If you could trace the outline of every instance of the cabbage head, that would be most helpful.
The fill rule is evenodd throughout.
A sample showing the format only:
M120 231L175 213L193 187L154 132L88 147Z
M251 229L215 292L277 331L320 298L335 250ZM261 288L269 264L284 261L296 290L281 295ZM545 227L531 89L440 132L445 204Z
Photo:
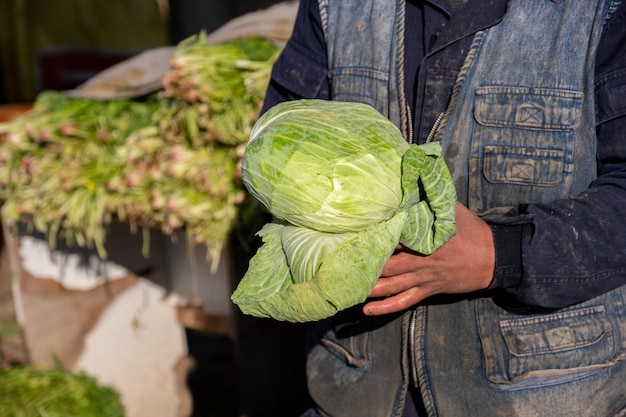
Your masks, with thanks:
M394 124L367 104L306 99L281 103L268 110L255 124L242 161L243 180L247 190L263 204L273 216L273 221L261 228L262 245L250 261L249 268L230 299L246 314L294 322L305 322L323 319L365 300L398 243L425 255L430 254L456 233L455 219L456 195L453 182L437 143L422 145L408 144Z

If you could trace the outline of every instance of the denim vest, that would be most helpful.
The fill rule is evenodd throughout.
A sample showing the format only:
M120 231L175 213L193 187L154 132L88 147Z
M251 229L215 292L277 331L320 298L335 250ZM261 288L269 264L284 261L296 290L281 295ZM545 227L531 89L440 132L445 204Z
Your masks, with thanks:
M358 307L313 325L307 367L310 393L324 415L335 417L373 417L400 416L409 384L418 385L429 416L450 417L473 415L484 417L518 416L583 417L626 416L626 286L572 307L551 311L512 305L497 297L433 297L407 313L374 318L363 317ZM461 200L477 213L496 217L504 208L526 201L541 202L573 196L586 188L596 174L593 72L594 58L603 23L614 7L610 0L511 0L503 22L477 34L457 81L450 106L434 138L441 141ZM320 10L327 40L333 99L370 103L408 134L408 113L404 103L402 72L404 1L355 0L351 1L321 1Z

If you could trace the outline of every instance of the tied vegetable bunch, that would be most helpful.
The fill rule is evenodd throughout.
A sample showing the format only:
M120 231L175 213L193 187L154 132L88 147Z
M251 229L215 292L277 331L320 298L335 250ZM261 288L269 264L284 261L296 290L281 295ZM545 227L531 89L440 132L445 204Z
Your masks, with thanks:
M159 103L154 94L142 101L125 99L109 101L70 98L59 92L48 91L40 94L32 110L11 122L0 125L0 136L5 142L0 149L0 196L3 219L16 225L23 223L46 235L51 248L56 247L57 239L83 247L94 247L102 258L107 257L106 245L107 227L114 220L126 222L133 228L160 228L166 235L184 227L190 243L206 245L208 258L215 267L239 215L239 208L247 196L236 171L240 158L237 147L214 143L195 149L188 146L182 136L177 143L166 141L152 119ZM143 251L147 256L147 241Z
M278 48L267 39L245 38L219 44L209 44L202 32L181 42L176 48L170 69L162 79L163 88L144 97L106 101L70 97L62 92L46 91L39 94L32 110L12 121L0 125L0 197L3 219L16 224L24 223L47 236L51 247L55 247L58 239L84 247L93 247L105 258L107 226L114 220L126 221L133 228L160 228L166 235L183 228L190 243L207 245L207 257L216 269L223 248L233 231L243 231L256 215L258 204L245 193L239 174L239 163L252 127L257 118Z
M231 297L245 314L294 322L303 322L320 320L364 301L380 275L383 267L399 243L422 254L430 254L456 233L455 216L456 192L439 144L409 145L392 123L367 104L312 100L297 100L279 104L267 111L255 124L243 158L242 173L245 186L269 211L274 219L259 231L263 244L250 261L249 268Z
M112 206L111 194L107 187L108 179L121 175L122 167L117 156L117 149L132 132L150 125L157 103L152 96L141 102L126 100L104 102L87 99L71 99L59 92L46 91L39 94L32 110L10 122L0 125L0 138L4 141L0 151L0 198L2 202L2 215L8 222L28 221L36 230L48 235L52 248L59 237L74 245L94 247L102 254L106 254L104 244L106 232L104 225L111 221L112 213L118 209Z
M246 142L260 109L273 64L280 50L271 41L261 38L245 38L218 44L207 43L205 31L197 35L187 38L177 45L172 61L172 67L162 80L163 90L160 94L160 106L155 116L161 131L166 139L177 142L183 136L191 147L198 147L217 142L228 145L238 145Z

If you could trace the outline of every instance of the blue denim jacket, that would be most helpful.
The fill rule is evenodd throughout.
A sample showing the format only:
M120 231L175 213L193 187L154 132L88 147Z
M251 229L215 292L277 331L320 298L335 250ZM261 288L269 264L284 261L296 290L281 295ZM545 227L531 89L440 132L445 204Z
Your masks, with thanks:
M435 297L405 315L364 319L356 308L315 325L308 365L310 392L325 416L400 416L408 385L418 385L429 416L503 416L614 416L626 414L626 370L623 359L626 354L626 290L622 287L570 307L555 310L519 305L503 297ZM502 208L528 201L547 202L581 193L595 177L595 121L592 78L595 52L603 20L611 5L607 2L512 1L503 22L476 35L449 108L436 137L443 142L463 200L477 212L487 213L497 222ZM403 2L322 2L321 14L327 25L332 99L368 101L409 133L411 114L404 103L401 70L393 67L402 60ZM350 7L350 21L342 21L336 7ZM558 27L569 30L524 32L524 28ZM358 54L350 47L371 52Z

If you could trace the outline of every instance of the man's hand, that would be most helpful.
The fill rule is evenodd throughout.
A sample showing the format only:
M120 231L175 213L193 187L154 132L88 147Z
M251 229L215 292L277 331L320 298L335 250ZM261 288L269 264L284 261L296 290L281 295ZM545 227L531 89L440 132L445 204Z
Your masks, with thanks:
M468 293L487 288L492 280L495 262L495 254L493 240L490 228L485 222L457 202L456 221L458 232L443 245L430 255L424 256L401 246L384 267L380 278L371 292L369 297L384 298L367 302L362 309L366 315L381 315L403 310L433 295L443 293Z

